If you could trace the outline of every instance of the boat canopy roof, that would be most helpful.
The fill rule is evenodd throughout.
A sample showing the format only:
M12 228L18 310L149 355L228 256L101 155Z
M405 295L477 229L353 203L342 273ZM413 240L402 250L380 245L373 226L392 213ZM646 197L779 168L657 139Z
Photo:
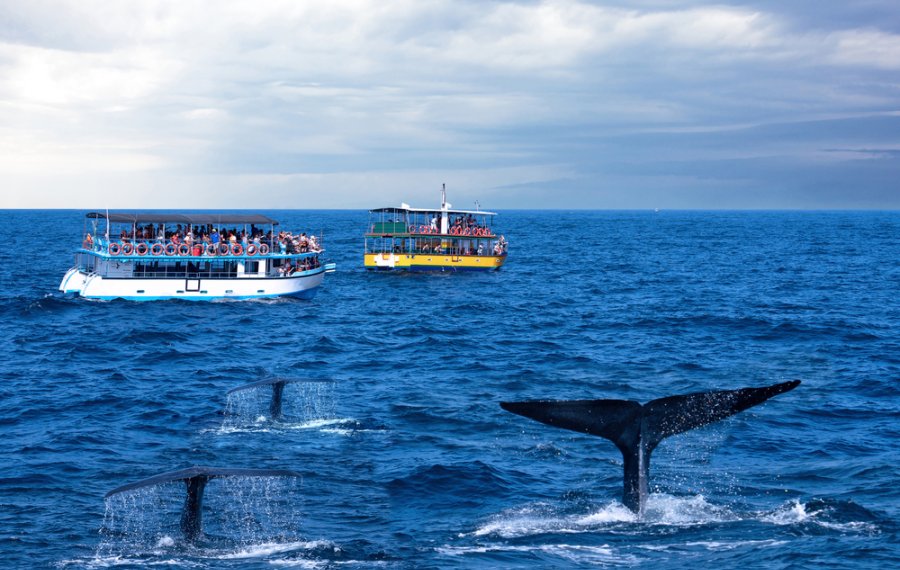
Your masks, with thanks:
M211 224L215 225L228 224L267 224L278 225L277 221L261 214L219 213L199 213L195 214L150 212L142 213L115 213L91 212L85 217L96 219L107 219L111 222L118 223L179 223L195 225Z
M402 207L384 207L370 210L370 213L393 213L397 214L408 213L441 213L444 211L439 208L424 209L420 208ZM467 210L449 209L445 211L450 214L477 215L486 215L493 216L498 214L494 212L476 210Z

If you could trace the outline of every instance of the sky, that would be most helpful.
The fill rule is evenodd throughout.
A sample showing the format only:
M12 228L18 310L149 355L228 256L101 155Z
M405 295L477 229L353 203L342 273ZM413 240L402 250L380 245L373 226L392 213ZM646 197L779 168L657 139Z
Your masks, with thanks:
M155 1L63 0L0 0L0 208L150 209L362 209L396 205L437 206L443 183L455 208L520 209L900 209L900 8L895 0L707 2L703 1L277 0Z

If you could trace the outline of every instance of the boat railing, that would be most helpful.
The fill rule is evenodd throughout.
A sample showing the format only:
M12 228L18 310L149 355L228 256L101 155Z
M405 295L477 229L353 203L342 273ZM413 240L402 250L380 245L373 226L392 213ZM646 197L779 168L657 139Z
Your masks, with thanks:
M196 279L225 278L236 279L258 277L275 278L300 276L320 269L324 266L317 257L297 257L285 259L288 263L265 267L263 274L256 271L239 271L239 266L236 259L218 259L197 257L193 258L145 258L135 259L133 264L106 264L98 266L91 261L93 257L85 255L77 263L79 268L87 273L97 272L102 275L135 278L181 278ZM176 261L175 265L159 261Z
M191 271L187 271L183 268L178 269L171 267L161 267L156 269L136 270L131 273L131 276L135 278L160 279L173 279L177 278L196 279L239 279L257 276L254 274L243 274L239 276L236 270L227 271L205 271L199 270ZM319 269L320 265L295 271L288 274L282 274L276 271L267 273L264 277L271 278L284 278L299 277L307 273Z
M265 243L252 242L248 244L223 242L213 243L196 243L190 244L170 241L139 239L141 240L113 240L107 243L105 239L98 238L90 241L85 240L82 244L82 250L117 257L159 258L178 257L183 258L252 257L256 256L270 258L301 256L311 256L322 253L322 249L311 249L296 251L291 251L277 243L272 247Z
M370 228L370 235L395 235L399 234L422 235L431 235L447 237L469 237L492 238L496 237L491 228L487 226L459 227L450 227L446 233L442 233L438 230L427 225L406 225L399 231L383 231L387 228L380 228L374 225Z

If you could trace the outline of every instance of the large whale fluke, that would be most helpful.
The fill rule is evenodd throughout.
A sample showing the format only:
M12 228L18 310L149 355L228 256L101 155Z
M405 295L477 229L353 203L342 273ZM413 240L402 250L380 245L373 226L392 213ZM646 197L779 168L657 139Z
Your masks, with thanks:
M272 378L255 382L237 387L228 391L227 394L231 394L237 392L246 390L255 389L268 385L272 387L272 397L270 403L270 411L269 415L270 419L275 420L281 419L283 415L282 410L283 394L286 383L332 383L332 380L322 379L286 378Z
M181 519L180 528L186 540L193 541L202 533L202 506L203 496L207 483L212 479L226 477L302 477L299 473L289 470L271 469L220 468L195 466L185 469L164 473L136 482L124 485L113 490L106 494L105 498L124 492L146 487L177 481L184 481L187 493Z
M723 391L701 392L656 399L642 405L638 401L606 399L595 400L500 402L501 407L510 412L553 426L602 437L613 442L623 455L624 467L623 504L636 513L643 513L648 493L649 466L651 453L664 438L715 422L759 404L779 394L792 390L800 384L799 379L764 387Z

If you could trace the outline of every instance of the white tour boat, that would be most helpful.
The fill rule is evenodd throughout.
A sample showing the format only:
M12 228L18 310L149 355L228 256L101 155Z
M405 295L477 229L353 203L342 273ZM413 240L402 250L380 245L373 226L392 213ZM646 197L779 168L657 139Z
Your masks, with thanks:
M86 215L84 241L75 254L75 264L65 275L59 287L60 291L91 299L109 300L118 298L138 301L168 299L206 300L267 298L285 296L309 299L314 296L326 273L334 271L335 265L321 262L323 251L314 236L274 231L279 222L260 214L102 213L93 212ZM98 228L102 220L106 222L101 234Z

